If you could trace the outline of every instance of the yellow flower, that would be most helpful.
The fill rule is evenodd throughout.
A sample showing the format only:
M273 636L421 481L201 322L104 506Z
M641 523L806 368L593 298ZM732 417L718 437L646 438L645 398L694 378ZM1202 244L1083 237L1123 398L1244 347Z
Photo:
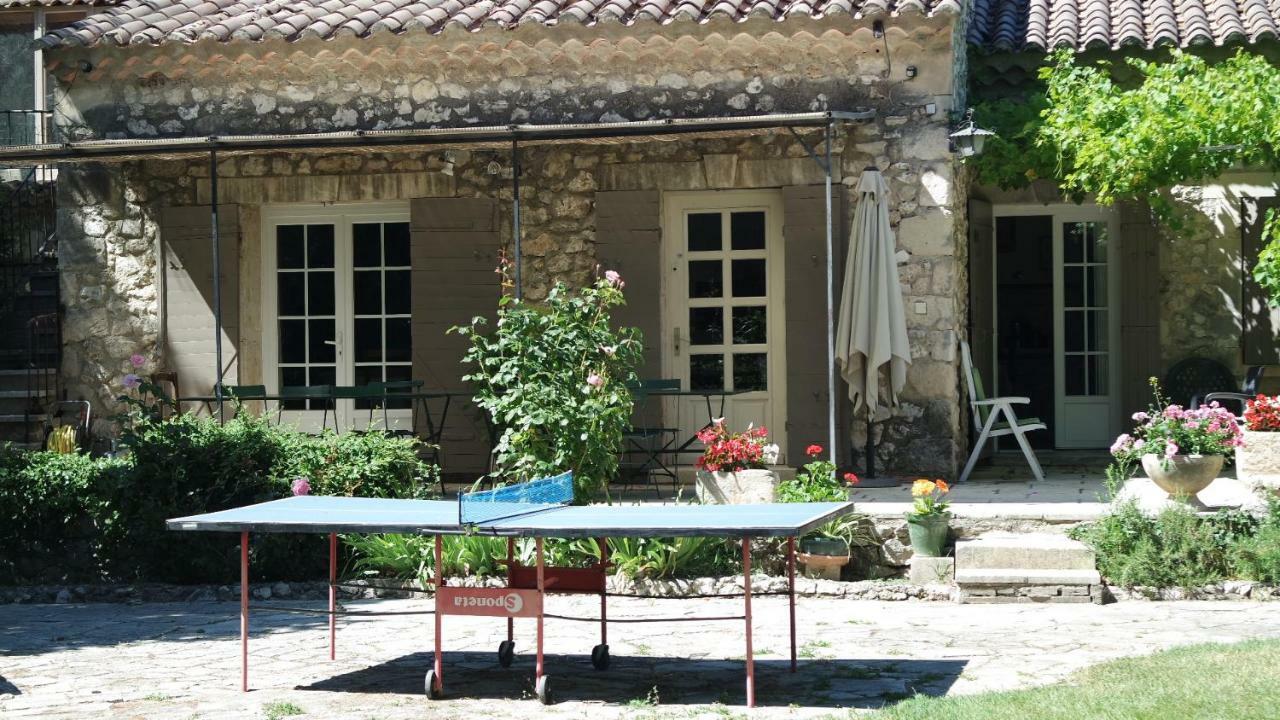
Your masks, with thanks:
M936 486L932 481L922 478L914 481L911 491L913 497L920 497L931 494L934 490Z

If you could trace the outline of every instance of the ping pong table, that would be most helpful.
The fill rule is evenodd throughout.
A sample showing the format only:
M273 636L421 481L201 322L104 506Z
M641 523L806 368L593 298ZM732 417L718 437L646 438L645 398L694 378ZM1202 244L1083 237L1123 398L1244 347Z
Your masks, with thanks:
M852 502L739 505L573 506L572 473L565 474L489 490L459 494L458 501L301 496L166 521L170 530L240 532L242 690L248 692L249 584L249 533L327 533L330 553L328 611L274 607L278 610L321 613L328 616L330 660L336 656L336 616L372 613L339 611L336 604L338 533L380 533L434 536L434 610L414 614L434 614L434 663L425 675L424 690L430 699L443 696L443 617L449 615L499 617L507 620L507 639L498 646L498 664L509 668L514 658L514 619L533 618L536 626L535 692L544 705L553 702L550 682L544 666L544 618L599 622L601 642L592 649L592 664L599 671L609 666L606 576L609 568L608 537L721 537L741 540L743 593L744 615L691 619L745 621L746 705L756 704L752 630L751 539L759 537L786 537L790 631L791 671L796 671L795 574L795 539L853 510ZM448 584L442 569L442 536L462 534L488 535L507 538L506 587L466 587ZM543 543L546 538L595 539L600 551L599 560L588 567L554 567L545 565ZM544 597L549 594L592 594L600 597L599 618L564 617L545 613ZM536 563L530 568L516 560L515 543L518 538L534 538ZM673 618L629 618L624 622L662 622Z

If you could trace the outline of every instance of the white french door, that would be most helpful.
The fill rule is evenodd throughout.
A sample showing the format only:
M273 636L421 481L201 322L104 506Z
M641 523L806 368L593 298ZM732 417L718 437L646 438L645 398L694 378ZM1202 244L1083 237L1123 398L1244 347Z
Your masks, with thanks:
M1055 314L1055 408L1056 446L1060 448L1095 448L1108 446L1115 437L1114 410L1118 395L1118 354L1119 318L1110 299L1118 297L1115 287L1119 275L1114 270L1118 257L1110 213L1081 211L1054 214Z
M780 445L785 458L786 397L784 291L781 196L775 192L743 191L664 194L664 359L664 375L681 380L682 389L696 391L734 390L738 393L724 399L723 413L732 430L741 430L749 424L768 427L772 441ZM682 442L708 422L706 397L691 396L668 400L664 407L667 422L679 427ZM720 413L721 397L712 394L712 413Z
M263 380L270 394L308 386L363 386L375 382L409 380L412 376L410 239L408 207L400 204L340 206L284 206L264 208L262 224ZM342 399L331 405L325 400L299 398L280 402L282 420L313 431L324 425L346 429L383 426L384 421L393 428L408 428L412 418L407 401L392 401L384 414L381 400Z

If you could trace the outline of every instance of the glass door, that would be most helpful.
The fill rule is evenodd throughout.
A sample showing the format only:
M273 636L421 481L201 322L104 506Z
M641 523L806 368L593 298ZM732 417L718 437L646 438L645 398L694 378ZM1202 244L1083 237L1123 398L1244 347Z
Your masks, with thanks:
M721 398L716 391L732 390L737 393L724 399L723 413L732 429L739 430L750 424L769 427L773 441L783 445L785 425L785 375L780 203L774 193L700 193L669 196L667 244L666 252L671 270L667 277L666 365L686 390L711 393L711 414L721 413ZM683 438L691 436L708 421L707 397L695 395L668 403L668 421L677 423Z
M1055 253L1057 272L1055 287L1055 346L1060 349L1055 358L1056 414L1056 445L1061 448L1089 448L1106 447L1114 437L1113 404L1117 394L1114 385L1117 370L1113 350L1118 329L1111 302L1112 296L1114 246L1109 220L1059 217L1055 234Z

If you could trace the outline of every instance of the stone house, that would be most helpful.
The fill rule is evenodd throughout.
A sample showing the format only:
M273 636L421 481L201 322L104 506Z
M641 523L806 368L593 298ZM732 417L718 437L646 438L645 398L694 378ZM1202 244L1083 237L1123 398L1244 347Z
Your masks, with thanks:
M947 139L967 104L971 62L1011 83L1043 61L1043 50L1066 43L1089 52L1102 16L1108 51L1125 49L1134 14L1150 28L1142 47L1161 43L1168 12L1185 29L1196 5L1139 7L1121 0L1093 0L1091 15L1041 0L886 0L719 4L639 0L616 3L258 2L124 2L44 35L38 44L57 99L54 110L67 145L0 149L0 163L59 162L58 217L64 392L109 410L134 352L177 375L180 395L208 394L216 377L210 242L215 191L220 241L225 382L281 387L416 378L435 390L461 390L460 340L444 330L493 309L501 288L493 267L521 238L521 292L538 301L555 281L584 284L602 267L626 277L629 303L619 320L641 328L647 340L643 376L678 378L686 388L733 388L724 408L731 421L766 423L793 465L807 444L826 440L826 264L833 263L839 289L854 185L864 167L877 166L888 178L913 359L899 407L874 424L879 462L891 472L952 475L969 446L957 340L972 338L979 366L1004 391L1047 399L1053 446L1105 447L1144 377L1189 349L1241 364L1221 327L1242 317L1238 309L1202 301L1230 288L1233 270L1205 271L1198 299L1168 284L1183 263L1230 251L1232 229L1215 228L1214 242L1163 243L1141 209L1069 206L1043 196L974 186ZM449 472L476 472L486 464L483 417L460 406L444 431ZM1107 305L1037 305L1069 276L1107 277ZM866 430L838 388L841 455L857 465ZM832 152L835 256L826 253L826 173L819 161L829 132ZM668 404L666 421L695 429L707 415L698 397ZM1037 272L1038 295L1021 298L1000 273L1025 261ZM997 334L1001 307L1043 310ZM1130 264L1157 260L1161 271L1121 284ZM319 422L320 412L302 407L284 413L300 423ZM346 424L362 424L365 412L339 407ZM1171 39L1184 45L1202 37L1180 28ZM1238 41L1233 30L1208 36L1215 43ZM1266 41L1253 25L1243 42ZM995 338L1025 337L1015 349Z

